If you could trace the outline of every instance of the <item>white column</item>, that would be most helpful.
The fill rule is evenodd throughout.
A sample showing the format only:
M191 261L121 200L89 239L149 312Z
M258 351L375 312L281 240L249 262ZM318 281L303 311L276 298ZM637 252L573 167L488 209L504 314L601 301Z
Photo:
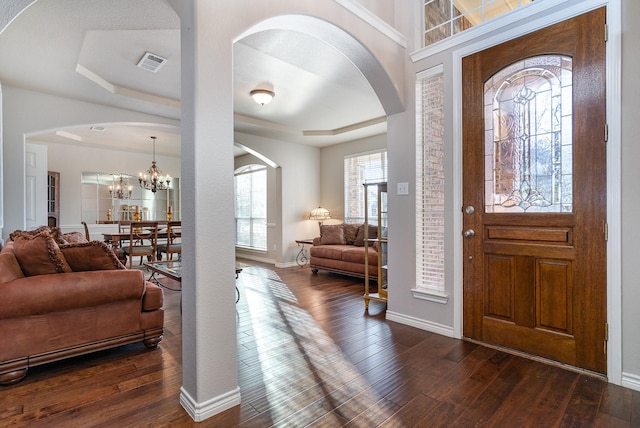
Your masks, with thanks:
M233 154L232 39L215 24L215 2L208 0L170 0L181 18L182 36L182 166L183 276L182 280L183 358L183 385L179 401L195 421L200 421L240 403L236 360L234 216Z

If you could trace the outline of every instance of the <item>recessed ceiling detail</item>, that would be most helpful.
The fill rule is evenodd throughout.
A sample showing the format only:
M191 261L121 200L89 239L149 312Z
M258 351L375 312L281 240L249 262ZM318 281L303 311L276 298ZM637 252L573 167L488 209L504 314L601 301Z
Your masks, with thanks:
M92 71L78 63L76 66L76 72L100 86L104 89L114 94L121 95L127 97L158 104L164 105L178 109L180 108L180 101L167 98L131 89L118 86L108 81Z
M155 73L166 63L167 59L155 54L148 52L146 52L142 57L137 64L137 67L141 68L148 71Z

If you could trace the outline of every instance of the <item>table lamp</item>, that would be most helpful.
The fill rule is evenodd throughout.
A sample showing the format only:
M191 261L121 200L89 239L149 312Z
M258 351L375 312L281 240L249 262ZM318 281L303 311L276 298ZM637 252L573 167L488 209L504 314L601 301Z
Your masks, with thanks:
M330 216L330 212L326 209L319 206L319 207L312 210L309 216L310 221L311 220L317 220L319 225L320 230L321 232L322 221L331 218Z

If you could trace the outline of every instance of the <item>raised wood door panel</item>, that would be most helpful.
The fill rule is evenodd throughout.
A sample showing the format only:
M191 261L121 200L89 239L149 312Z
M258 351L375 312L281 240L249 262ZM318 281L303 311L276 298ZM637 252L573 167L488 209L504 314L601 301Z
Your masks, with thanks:
M463 59L463 204L475 208L463 213L463 229L475 231L475 235L465 238L463 244L464 264L464 304L463 335L468 338L510 348L600 373L606 373L605 336L606 308L606 245L604 229L606 224L605 69L605 9L601 8L473 55ZM508 144L493 136L514 125L507 120L492 118L497 114L486 107L485 82L530 57L533 64L544 55L557 55L571 63L571 103L567 105L549 104L558 110L565 133L559 133L564 159L558 169L569 178L565 189L554 181L559 177L549 172L549 187L558 193L556 201L537 198L529 168L540 168L544 153L537 158L524 149L547 139L557 143L543 131L525 135L507 151ZM537 103L532 111L520 109L513 117L529 126L531 121L542 116L543 104ZM512 191L507 199L486 195L503 185ZM504 183L504 176L521 177L519 183ZM504 209L487 207L496 199L503 201ZM493 119L496 123L489 138L485 127ZM516 96L524 96L528 90L525 78L522 91ZM540 175L537 184L543 187L546 178ZM491 145L494 155L488 156L484 150ZM499 156L508 161L497 166Z

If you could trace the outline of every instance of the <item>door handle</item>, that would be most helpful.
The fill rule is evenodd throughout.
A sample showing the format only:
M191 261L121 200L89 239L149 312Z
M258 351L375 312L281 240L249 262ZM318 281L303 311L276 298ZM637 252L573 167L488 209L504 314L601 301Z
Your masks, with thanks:
M463 236L466 238L471 238L475 236L475 231L472 229L468 229L463 232Z

